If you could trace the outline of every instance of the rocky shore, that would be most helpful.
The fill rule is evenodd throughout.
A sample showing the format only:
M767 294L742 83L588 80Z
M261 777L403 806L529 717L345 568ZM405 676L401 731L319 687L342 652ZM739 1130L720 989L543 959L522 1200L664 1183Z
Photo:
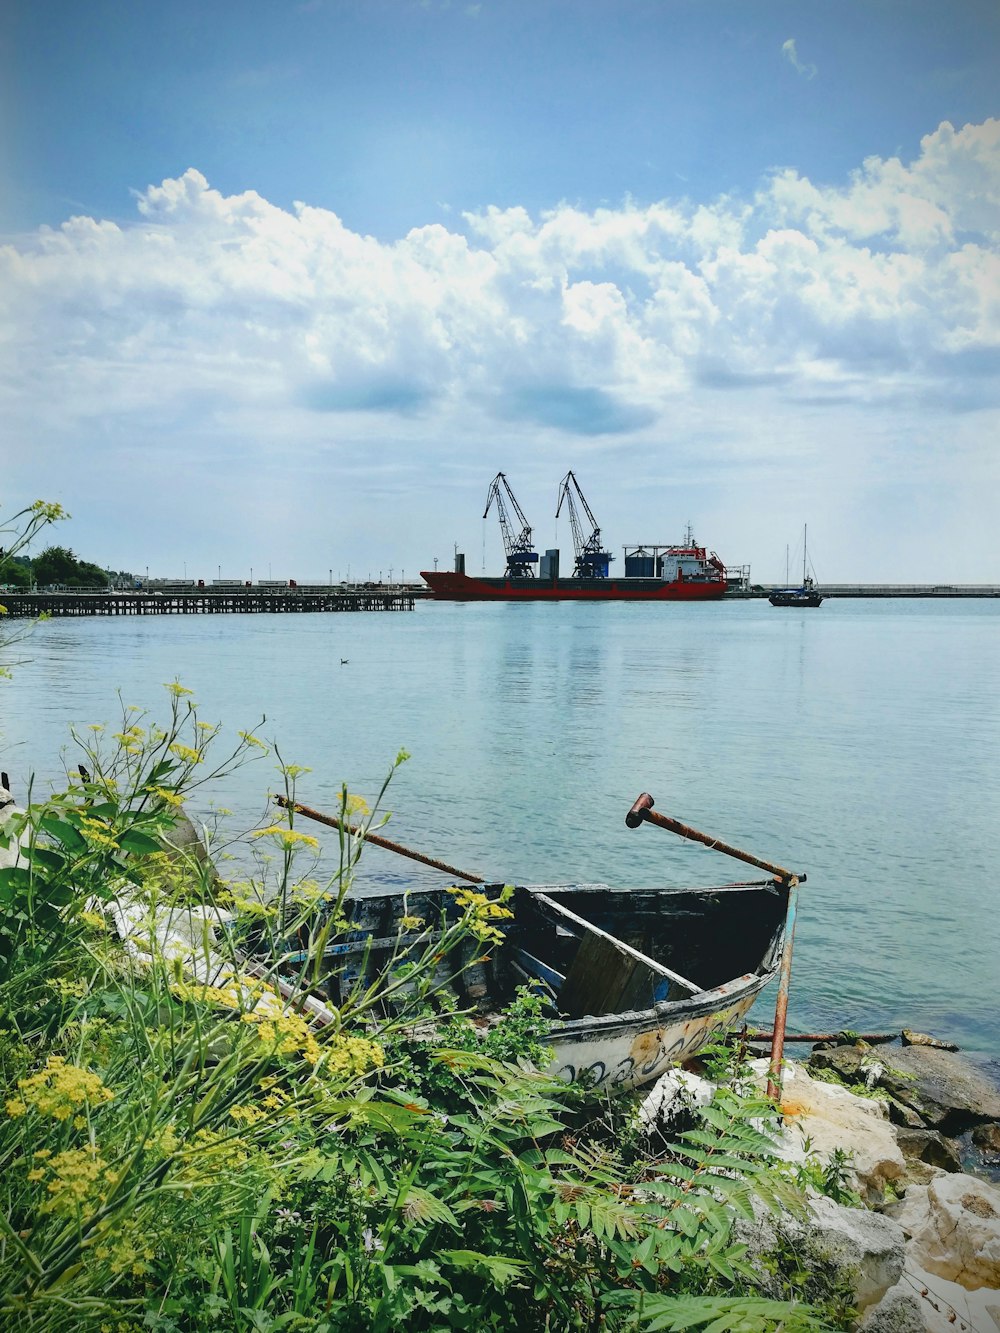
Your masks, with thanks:
M852 1287L859 1333L994 1333L1000 1330L1000 1109L1000 1092L975 1065L935 1039L908 1032L900 1045L878 1046L846 1041L817 1045L807 1061L786 1063L782 1089L783 1135L778 1152L798 1169L810 1199L806 1218L759 1213L754 1224L740 1222L741 1237L760 1272L778 1250L793 1248L805 1266L823 1270L830 1282ZM669 1122L679 1108L709 1099L712 1086L692 1072L672 1071L656 1084L641 1106L641 1116L650 1132ZM761 1085L766 1080L767 1060L750 1065Z

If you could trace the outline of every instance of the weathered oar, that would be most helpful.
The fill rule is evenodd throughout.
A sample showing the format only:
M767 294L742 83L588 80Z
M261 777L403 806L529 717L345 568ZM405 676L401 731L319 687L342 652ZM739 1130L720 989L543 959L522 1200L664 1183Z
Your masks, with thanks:
M447 874L474 884L483 884L483 877L457 868L412 850L382 836L367 832L359 827L296 802L291 802L285 797L279 795L274 798L278 804L319 823L355 835L362 834L366 841L403 856L430 866Z
M759 858L723 842L719 839L703 833L670 817L662 815L652 809L654 801L650 793L641 793L625 817L628 828L635 828L645 821L667 829L683 837L700 843L751 865L769 871L784 883L794 878L801 882L806 882L806 874L797 875L778 865Z
M767 1095L777 1101L779 1097L781 1067L783 1055L797 903L798 885L807 879L773 863L763 860L701 832L676 820L653 811L654 799L649 793L642 793L625 816L628 828L636 828L643 822L650 822L684 837L720 851L739 860L770 872L788 889L783 948L775 1013Z

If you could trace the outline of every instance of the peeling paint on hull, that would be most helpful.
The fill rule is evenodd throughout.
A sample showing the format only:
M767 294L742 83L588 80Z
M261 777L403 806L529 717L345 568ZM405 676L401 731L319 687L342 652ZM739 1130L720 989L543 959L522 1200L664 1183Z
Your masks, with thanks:
M555 1055L548 1071L568 1083L581 1082L593 1087L632 1088L656 1079L670 1067L694 1056L723 1031L740 1024L760 992L773 977L774 972L746 979L738 995L733 995L731 985L722 989L713 1005L711 995L700 996L698 1004L679 1002L639 1013L614 1016L614 1020L587 1018L553 1027L550 1038Z

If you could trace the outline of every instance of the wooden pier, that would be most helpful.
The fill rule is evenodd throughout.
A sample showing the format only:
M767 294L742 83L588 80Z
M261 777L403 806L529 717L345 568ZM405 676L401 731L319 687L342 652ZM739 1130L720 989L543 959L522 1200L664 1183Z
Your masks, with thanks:
M376 611L413 611L414 593L407 591L364 590L358 591L242 588L180 591L1 593L0 603L6 610L6 618L125 616L193 614L289 614Z

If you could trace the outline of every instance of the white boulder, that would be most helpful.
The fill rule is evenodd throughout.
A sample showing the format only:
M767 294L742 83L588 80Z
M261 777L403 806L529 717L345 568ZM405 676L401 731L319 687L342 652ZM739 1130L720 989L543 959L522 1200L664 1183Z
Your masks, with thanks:
M880 1301L901 1276L904 1259L904 1233L898 1224L884 1215L860 1209L844 1207L823 1195L811 1200L809 1207L812 1220L808 1228L810 1247L814 1254L844 1271L853 1282L856 1302L861 1310Z
M694 1074L674 1067L659 1078L648 1095L642 1101L639 1108L640 1123L649 1131L665 1127L680 1114L695 1107L706 1106L711 1102L716 1090L714 1084Z
M890 1289L879 1303L866 1311L858 1326L859 1333L997 1333L1000 1328L1000 1292L984 1289L972 1291L920 1268L908 1253L901 1280Z
M933 1178L927 1185L908 1188L904 1199L892 1211L909 1238L908 1251L915 1263L931 1274L957 1284L969 1291L1000 1289L1000 1190L979 1178L959 1173L950 1173Z
M879 1099L860 1097L842 1086L810 1078L803 1066L790 1062L784 1066L781 1101L781 1109L785 1124L778 1154L793 1162L804 1162L810 1156L826 1163L837 1149L849 1155L846 1170L848 1182L868 1205L882 1204L886 1185L905 1176L906 1164L884 1105ZM765 1061L754 1062L755 1073L762 1079L766 1078L767 1065Z
M21 848L27 845L28 839L27 828L18 831L16 827L24 813L13 801L10 791L4 786L0 785L0 868L10 868L24 863L21 854Z

